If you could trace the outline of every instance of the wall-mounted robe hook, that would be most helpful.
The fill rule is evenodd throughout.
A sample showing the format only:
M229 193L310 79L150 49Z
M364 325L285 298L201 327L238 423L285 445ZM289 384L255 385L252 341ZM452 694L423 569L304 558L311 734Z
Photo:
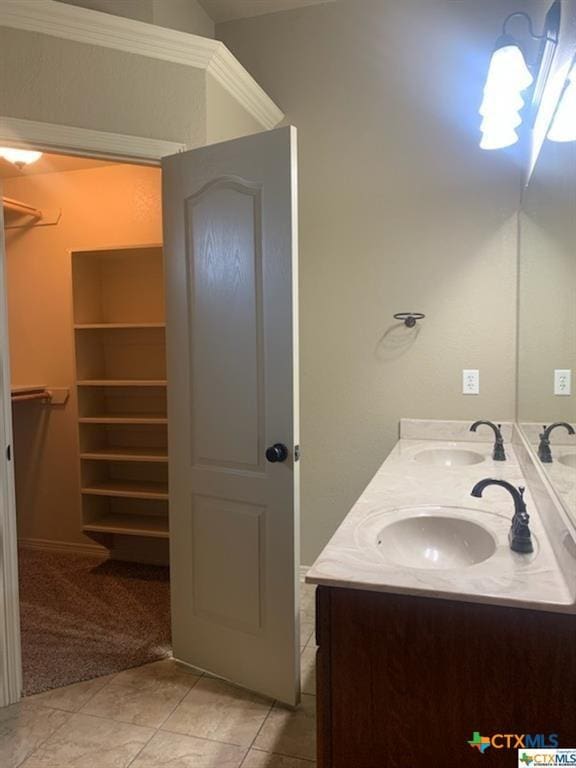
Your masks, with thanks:
M401 313L394 314L394 319L403 321L405 325L409 328L413 328L416 324L418 320L422 320L426 317L424 313L408 312Z

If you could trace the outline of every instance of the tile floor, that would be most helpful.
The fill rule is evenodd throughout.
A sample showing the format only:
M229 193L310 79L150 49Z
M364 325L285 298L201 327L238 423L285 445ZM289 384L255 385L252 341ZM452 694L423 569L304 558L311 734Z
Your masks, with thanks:
M172 768L312 768L315 764L315 701L314 588L302 584L301 631L302 702L296 712L218 679L183 667L170 659L30 697L11 707L0 709L0 767L5 768L158 768L168 766Z

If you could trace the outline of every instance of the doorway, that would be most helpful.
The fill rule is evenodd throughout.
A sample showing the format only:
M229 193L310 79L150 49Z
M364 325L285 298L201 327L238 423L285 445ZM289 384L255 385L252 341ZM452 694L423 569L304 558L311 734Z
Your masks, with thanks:
M158 429L165 418L162 394L170 381L167 416L169 422L171 614L176 659L268 696L294 705L299 699L298 608L298 490L299 484L297 323L296 130L288 127L170 156L163 160L163 194L151 194L144 184L116 200L102 192L101 204L90 210L89 220L99 219L98 244L65 244L69 278L68 323L72 331L76 386L78 473L82 535L111 552L114 558L160 567L159 554L169 539L159 508L166 505L166 449L159 440L128 440L133 424L104 424L91 420L129 415L156 419L137 426ZM0 522L7 535L3 539L5 585L0 629L7 640L0 659L8 675L0 684L2 703L17 701L20 694L14 515L9 482L4 484ZM117 279L137 257L141 266L123 289L131 291L158 262L163 238L166 285L166 372L158 354L162 324L147 298L143 315L124 314L132 301L122 301ZM10 387L4 366L8 342L2 337L0 347L3 449L8 456L0 471L12 466ZM67 404L67 389L38 381L24 384L18 395L54 408ZM148 214L153 199L164 212L163 236L122 237L126 220L135 216L144 228L156 219ZM61 218L54 197L28 233ZM84 236L89 226L77 194L69 203ZM146 542L145 557L128 552L137 538ZM126 396L138 388L138 407L126 407ZM58 358L57 339L47 342ZM88 168L90 175L115 168ZM46 266L39 255L34 270ZM142 299L148 289L134 291Z
M161 239L160 169L45 153L35 164L22 168L4 161L1 166L5 214L6 268L11 367L11 390L18 539L24 695L120 671L170 654L168 519L168 477L164 293Z

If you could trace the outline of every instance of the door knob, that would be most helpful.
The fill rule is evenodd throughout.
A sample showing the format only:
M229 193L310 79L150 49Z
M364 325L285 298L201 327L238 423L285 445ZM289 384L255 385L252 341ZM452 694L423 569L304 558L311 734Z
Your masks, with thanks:
M285 444L277 443L266 450L266 458L268 462L273 463L284 462L288 457L288 450Z

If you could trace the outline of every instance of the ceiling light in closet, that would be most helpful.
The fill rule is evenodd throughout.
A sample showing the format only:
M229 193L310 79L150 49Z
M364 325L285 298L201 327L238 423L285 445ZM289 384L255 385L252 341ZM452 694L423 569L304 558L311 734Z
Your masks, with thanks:
M42 152L27 150L16 148L0 148L0 157L1 157L20 168L22 168L35 162L42 156Z
M555 115L547 138L555 142L569 142L576 141L576 63L572 69L567 79L567 83Z

